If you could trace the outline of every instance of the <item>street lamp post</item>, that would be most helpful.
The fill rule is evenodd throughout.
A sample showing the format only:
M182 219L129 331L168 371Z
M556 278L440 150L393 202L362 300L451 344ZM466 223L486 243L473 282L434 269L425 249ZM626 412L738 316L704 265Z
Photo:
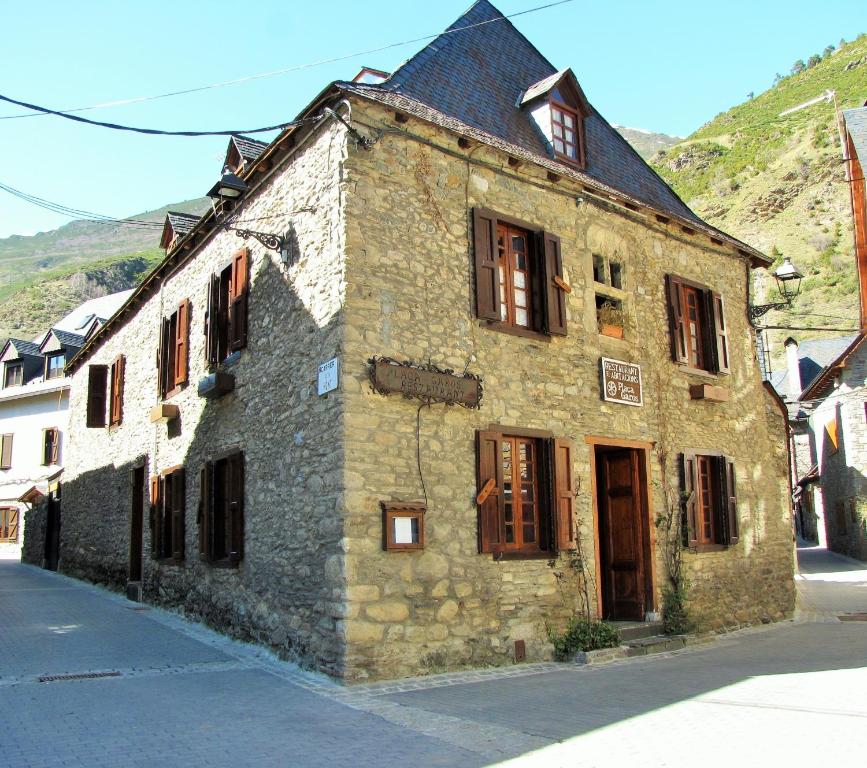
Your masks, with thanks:
M749 314L751 320L755 320L772 310L781 310L790 307L794 298L799 294L803 275L792 263L790 257L785 257L783 263L774 271L774 275L779 293L784 301L758 305L750 305Z

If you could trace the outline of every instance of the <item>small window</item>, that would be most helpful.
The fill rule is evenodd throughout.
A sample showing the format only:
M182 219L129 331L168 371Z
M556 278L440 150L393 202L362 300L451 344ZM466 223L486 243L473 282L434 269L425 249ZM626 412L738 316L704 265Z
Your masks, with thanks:
M13 434L12 433L0 435L0 469L10 469L12 465Z
M208 294L208 307L205 327L206 337L206 351L208 362L211 366L221 363L231 354L245 347L247 343L247 325L249 281L249 250L243 247L234 255L231 263L220 272L211 276Z
M619 290L623 290L623 267L621 262L609 259L603 255L597 254L593 254L593 278L595 283L611 287Z
M191 307L188 298L180 304L175 312L162 320L158 358L159 362L158 371L159 392L162 399L171 396L188 381L188 358L190 313Z
M625 317L622 303L620 300L596 293L596 302L597 326L600 334L616 338L624 338Z
M735 472L734 463L725 456L686 453L681 456L681 485L684 495L687 547L698 548L716 545L733 545L739 540Z
M426 510L425 504L401 502L381 502L383 513L383 547L386 551L419 550L424 548L424 514Z
M729 373L730 369L727 327L722 297L704 286L694 284L670 275L667 278L667 295L673 360L693 368L714 373Z
M200 472L200 498L198 519L199 527L199 549L201 559L214 563L237 567L243 557L244 519L244 456L241 451L212 462L207 462Z
M572 291L564 279L559 237L551 233L530 229L490 211L474 209L474 234L476 277L476 303L478 316L491 321L494 328L520 333L545 333L551 335L566 335L566 294Z
M86 424L88 428L104 427L106 423L107 391L108 367L104 365L90 365L88 371L88 386L86 420Z
M43 431L42 452L41 465L51 465L59 463L59 450L60 434L58 428L48 428Z
M7 543L15 543L18 539L18 530L19 510L14 507L2 507L0 510L0 542Z
M508 553L530 555L575 548L574 491L572 484L572 466L573 448L569 440L487 431L477 432L478 472L479 548L481 552L490 552L499 555Z
M19 386L23 384L23 362L5 362L4 379L4 388L8 387Z
M64 377L64 367L66 363L65 352L59 352L46 355L45 366L45 379L48 380L58 378Z
M151 534L152 558L160 560L183 561L185 550L185 475L183 467L174 467L151 479Z
M622 267L619 262L611 261L609 263L609 270L610 278L609 285L614 288L619 289L623 289L622 280Z
M109 424L113 426L121 424L123 415L123 399L125 368L125 356L119 355L112 364L111 369L111 383L109 403Z

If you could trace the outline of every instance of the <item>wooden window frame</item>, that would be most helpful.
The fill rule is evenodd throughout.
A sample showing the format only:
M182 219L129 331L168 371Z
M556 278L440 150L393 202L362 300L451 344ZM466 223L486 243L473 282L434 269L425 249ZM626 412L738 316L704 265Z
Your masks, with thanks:
M23 361L17 360L19 361L7 361L4 365L4 372L3 387L6 388L18 386L22 386L24 382L24 366ZM14 373L16 374L16 378L20 379L19 381L10 383L10 373Z
M383 550L388 551L412 551L423 550L425 545L424 518L426 510L426 505L422 503L391 501L381 501L381 505L383 513ZM418 541L410 543L397 543L394 539L394 522L396 518L417 520Z
M161 399L169 399L186 386L189 379L189 331L191 315L191 303L189 299L184 299L172 314L161 319L160 338L157 357L158 381L158 391Z
M19 537L20 511L18 507L5 507L0 507L0 543L16 543Z
M576 549L576 525L574 517L575 495L573 469L575 453L572 441L564 438L555 438L550 431L494 425L489 425L488 429L476 432L477 469L478 548L480 553L491 553L495 559L521 559L550 558L558 552ZM512 542L506 542L505 495L502 443L506 441L533 441L535 457L535 541L525 545L522 536L515 536ZM516 531L522 524L520 515L513 514L513 525Z
M722 296L706 285L692 281L675 274L667 274L665 280L665 297L669 320L669 331L672 360L686 370L705 375L727 375L731 373L730 360L729 328L725 315L725 303ZM686 290L697 297L698 318L700 325L697 340L698 354L691 356L685 306Z
M118 355L112 363L110 371L109 419L109 426L117 426L122 423L123 415L123 399L125 376L125 355Z
M739 521L736 482L736 469L732 458L720 452L703 450L685 452L679 456L680 484L683 502L683 531L684 545L689 549L696 552L721 551L736 545L739 540ZM699 466L702 462L709 467L708 479L714 483L709 496L711 521L709 526L701 511L701 477Z
M567 293L572 291L564 279L560 237L519 219L482 208L472 208L475 279L476 316L487 321L487 327L504 333L547 341L554 335L567 336ZM530 282L528 289L529 304L531 315L529 328L502 321L502 314L499 273L500 261L498 242L500 224L524 231L527 239ZM514 316L514 311L507 311L507 319ZM507 301L512 301L507 291Z
M59 464L59 454L60 432L57 427L43 428L42 451L42 456L41 465L46 466Z
M186 514L186 480L184 466L178 465L163 470L159 475L151 477L151 512L150 516L151 538L151 558L162 563L181 565L185 562Z
M109 366L93 364L88 367L88 384L86 414L86 427L91 428L101 428L106 426L107 391Z
M44 380L46 381L64 377L64 369L66 361L66 355L65 351L59 351L45 354L44 373ZM50 375L51 369L51 361L62 357L63 361L63 365L55 375Z
M204 464L200 471L200 488L198 512L199 542L199 558L214 567L227 568L239 568L244 555L245 503L245 453L237 449L218 456Z
M584 120L584 116L581 111L551 96L548 101L551 112L551 145L554 150L555 157L559 160L580 168L584 168L586 164ZM556 111L569 114L575 122L574 132L577 143L572 145L576 147L576 157L572 157L568 154L556 150L555 140L554 127L556 122L566 128L565 124L556 119ZM564 145L568 144L563 136L562 140Z
M12 456L14 440L14 433L7 433L0 435L0 470L7 470L12 468Z

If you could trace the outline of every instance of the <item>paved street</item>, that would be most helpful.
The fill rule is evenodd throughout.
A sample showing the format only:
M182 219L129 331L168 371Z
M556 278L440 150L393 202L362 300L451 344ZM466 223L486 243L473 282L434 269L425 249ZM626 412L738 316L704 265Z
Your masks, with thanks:
M811 766L820 763L862 764L867 743L867 622L839 622L838 614L867 611L867 568L817 549L801 550L800 613L797 621L749 630L670 654L630 660L595 669L553 664L525 665L348 689L275 659L260 649L231 641L168 613L136 604L92 586L10 561L0 561L0 633L0 765L5 766L375 766L696 766L766 763ZM40 676L104 675L39 682Z

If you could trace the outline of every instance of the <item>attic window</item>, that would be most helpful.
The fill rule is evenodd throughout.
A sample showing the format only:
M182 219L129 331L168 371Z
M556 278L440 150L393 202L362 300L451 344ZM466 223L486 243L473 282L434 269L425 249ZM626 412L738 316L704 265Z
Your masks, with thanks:
M574 162L581 162L580 144L581 140L580 133L580 121L577 112L562 104L552 100L551 105L552 131L553 144L556 155Z

